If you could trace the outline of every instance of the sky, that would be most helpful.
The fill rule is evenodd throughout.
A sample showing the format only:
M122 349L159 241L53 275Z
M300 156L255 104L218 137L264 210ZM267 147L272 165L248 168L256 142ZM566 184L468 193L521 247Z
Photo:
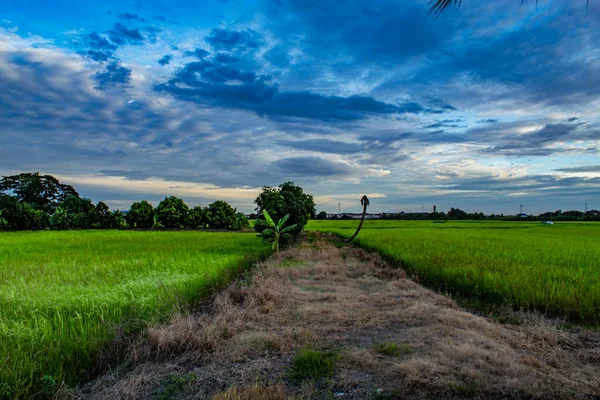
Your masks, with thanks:
M144 199L156 204L167 195L181 196L189 205L206 205L220 198L249 213L262 186L293 181L315 196L318 212L359 212L362 194L370 196L370 212L413 212L459 208L471 212L516 214L521 210L534 214L556 210L600 209L600 0L591 0L587 11L584 0L524 0L464 0L460 9L449 9L437 19L427 15L429 0L88 0L0 1L0 176L32 171L54 175L94 201L105 201L113 208L128 209L132 202Z

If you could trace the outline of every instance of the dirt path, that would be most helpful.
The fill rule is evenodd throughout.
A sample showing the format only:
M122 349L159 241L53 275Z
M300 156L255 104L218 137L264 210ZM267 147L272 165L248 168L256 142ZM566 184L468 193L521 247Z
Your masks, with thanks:
M453 301L406 279L403 271L389 265L377 256L352 247L338 248L324 238L313 235L297 246L286 250L262 265L252 275L221 292L210 305L188 316L176 316L170 325L151 330L143 341L132 347L130 364L103 376L80 389L78 397L98 399L188 399L297 399L491 398L600 398L600 334L581 329L566 331L557 329L556 323L531 314L515 315L520 324L502 325L461 310ZM334 375L319 379L292 379L295 354L306 347L339 354Z

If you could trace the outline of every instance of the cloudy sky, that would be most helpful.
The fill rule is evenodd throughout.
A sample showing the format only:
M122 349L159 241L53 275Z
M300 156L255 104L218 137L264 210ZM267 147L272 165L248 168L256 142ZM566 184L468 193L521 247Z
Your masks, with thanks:
M0 4L0 176L33 170L55 175L95 201L104 200L115 208L127 208L133 201L148 199L155 204L166 195L178 195L193 205L224 199L248 213L261 186L293 181L315 196L318 210L358 212L362 194L370 195L372 212L416 211L457 207L470 211L517 213L521 203L526 213L560 209L600 208L600 0L591 0L587 13L584 1L540 0L536 10L535 0L464 0L460 10L449 10L437 20L427 16L428 0L90 0L3 0Z

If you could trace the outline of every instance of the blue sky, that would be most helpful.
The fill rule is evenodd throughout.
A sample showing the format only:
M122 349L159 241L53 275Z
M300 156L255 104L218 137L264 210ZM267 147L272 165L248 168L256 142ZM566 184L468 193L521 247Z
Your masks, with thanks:
M222 199L249 213L261 185L277 185L290 179L315 196L318 210L358 212L362 194L370 195L372 212L427 211L435 204L442 211L457 207L470 211L517 213L521 203L525 212L536 213L558 209L600 208L600 1L592 0L587 13L584 1L540 0L537 9L534 0L463 1L461 9L449 10L437 19L427 17L428 0L258 0L81 1L65 0L19 2L10 0L0 3L0 175L40 170L73 185L85 196L121 209L143 198L156 204L166 195L178 195L194 206Z

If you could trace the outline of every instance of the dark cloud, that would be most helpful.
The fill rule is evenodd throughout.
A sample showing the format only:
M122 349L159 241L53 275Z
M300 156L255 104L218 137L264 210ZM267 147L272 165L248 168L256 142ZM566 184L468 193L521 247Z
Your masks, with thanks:
M260 37L257 32L252 30L236 31L221 29L213 29L210 34L205 39L210 46L216 50L225 50L227 51L239 49L255 49L259 47L261 42Z
M145 37L139 29L134 28L130 28L120 23L115 23L112 29L108 33L111 41L117 45L122 46L127 44L132 45L140 45L144 43Z
M131 78L131 70L124 67L115 62L111 62L113 63L108 64L103 72L96 73L94 77L98 83L98 89L106 89L117 84L125 84L129 82Z
M278 45L274 47L265 53L264 58L266 60L275 66L279 68L284 68L288 66L292 60L292 58L289 54L285 46Z
M92 33L81 36L76 44L84 49L77 52L84 57L88 58L95 61L102 62L110 60L114 58L114 53L118 47L118 46L107 39L101 36L96 32L92 32Z
M210 55L210 53L204 49L196 48L195 50L191 51L186 51L185 50L184 55L190 57L192 56L202 59Z
M555 169L554 171L570 173L600 173L600 165L595 165L597 166L588 166L572 167Z
M341 141L322 139L309 139L305 140L300 140L296 141L286 140L278 140L274 142L274 144L285 147L290 147L295 149L335 154L355 154L365 150L365 146L359 143L349 143Z
M515 156L543 156L552 154L561 150L551 149L547 148L547 146L557 141L567 139L571 134L577 130L578 126L573 124L547 124L541 129L532 133L526 134L509 134L495 140L501 144L489 148L485 152Z
M285 176L295 177L297 176L320 177L334 176L347 174L351 171L348 166L343 164L334 162L318 157L295 157L280 160L273 163L273 166L281 172Z
M171 55L166 55L164 56L158 60L158 62L159 64L164 66L169 64L173 58L173 56Z
M499 121L496 119L484 119L476 121L479 124L491 124L496 123Z
M121 13L123 14L119 14L118 17L119 19L129 21L146 22L146 20L138 15L139 14L125 13Z

